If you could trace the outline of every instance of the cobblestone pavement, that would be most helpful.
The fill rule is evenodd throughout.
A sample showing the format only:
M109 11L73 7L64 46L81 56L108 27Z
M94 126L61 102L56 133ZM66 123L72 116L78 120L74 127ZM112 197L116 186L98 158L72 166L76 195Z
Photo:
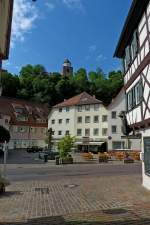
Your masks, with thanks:
M65 179L63 178L56 181L35 181L15 182L7 187L7 192L4 196L0 198L0 225L6 224L11 225L32 224L30 225L39 224L54 225L58 224L65 225L74 225L78 224L85 225L110 224L115 225L138 224L150 224L150 192L144 189L141 185L141 175L121 175L123 176L101 177L87 177L82 178L72 177Z

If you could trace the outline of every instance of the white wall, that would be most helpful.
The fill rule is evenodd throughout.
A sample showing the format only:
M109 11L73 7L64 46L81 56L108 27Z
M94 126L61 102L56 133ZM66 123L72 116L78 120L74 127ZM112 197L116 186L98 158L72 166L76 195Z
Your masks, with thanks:
M149 83L150 81L150 64L148 64L143 70L141 74L140 75L142 75L142 81L144 89L143 98L144 96L145 101L142 101L142 105L138 105L137 107L136 107L131 111L127 114L128 123L131 124L132 124L136 123L141 122L142 118L141 117L141 112L145 112L145 119L146 119L150 118L150 112L146 109L146 105L145 102L147 102L149 106L150 109L150 98L148 101L148 97L150 90L150 89L143 76L145 76ZM138 76L138 77L127 90L126 93L128 93L132 87L134 87L137 82L139 81L140 77L141 76ZM146 112L144 111L146 110ZM142 109L141 107L142 106Z
M108 150L114 150L113 147L113 142L116 141L124 142L126 146L126 141L125 139L121 139L121 136L124 136L122 132L122 122L118 115L121 111L125 111L125 93L123 89L122 89L120 93L118 95L108 107L108 136L112 137L112 139L110 140L108 140ZM134 150L140 150L140 140L136 139L130 139L131 145L131 149ZM117 126L117 133L112 133L112 125ZM112 116L112 111L115 111L117 115L116 119L113 119Z
M150 32L150 17L149 18L147 22L148 22L148 26L147 28L146 21L146 14L148 18L149 15L150 16L149 11L150 13L150 2L147 8L147 9L143 15L140 22L138 26L138 30L139 42L140 47L142 47L141 51L140 51L134 61L131 65L129 69L126 73L124 77L124 83L126 84L132 76L144 59L150 51L150 49L149 45L148 40L143 44L146 39L147 37L148 39L148 29Z

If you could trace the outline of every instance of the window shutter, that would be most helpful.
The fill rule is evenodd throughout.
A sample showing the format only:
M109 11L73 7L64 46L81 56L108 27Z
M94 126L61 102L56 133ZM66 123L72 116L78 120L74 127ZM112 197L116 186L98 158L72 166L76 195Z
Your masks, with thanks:
M127 46L125 51L126 53L126 59L127 67L129 65L131 60L130 55L130 46Z
M135 88L133 88L132 91L132 106L133 108L136 104L135 92Z
M121 62L122 62L122 71L124 74L126 70L125 67L125 59L123 58Z
M128 94L126 94L125 97L125 103L126 111L128 111Z
M143 98L143 87L142 78L139 83L139 90L140 94L139 92L140 100L141 102Z
M137 30L135 30L133 36L133 40L134 54L136 55L138 51L138 45L137 34Z

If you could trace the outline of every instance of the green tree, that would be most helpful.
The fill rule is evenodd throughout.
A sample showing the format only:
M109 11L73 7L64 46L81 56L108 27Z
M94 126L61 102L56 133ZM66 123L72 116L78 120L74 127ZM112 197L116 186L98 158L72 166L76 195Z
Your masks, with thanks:
M2 86L2 96L15 97L17 96L17 93L20 88L20 82L18 76L14 75L11 75L13 74L7 72L3 72L2 75L2 80L1 78Z
M4 143L6 141L8 143L10 139L10 134L8 130L2 126L0 126L0 143Z
M60 155L61 158L64 159L62 158L66 158L68 157L70 152L71 152L74 145L75 139L74 141L74 137L69 136L71 135L67 135L63 138L62 138L58 144L58 148Z
M74 75L74 80L76 88L76 92L79 93L84 92L82 91L87 91L88 93L89 89L89 83L86 70L84 68L80 68Z
M112 71L110 72L109 72L108 76L109 86L112 92L112 97L115 97L120 90L123 86L124 82L123 81L123 75L121 71Z

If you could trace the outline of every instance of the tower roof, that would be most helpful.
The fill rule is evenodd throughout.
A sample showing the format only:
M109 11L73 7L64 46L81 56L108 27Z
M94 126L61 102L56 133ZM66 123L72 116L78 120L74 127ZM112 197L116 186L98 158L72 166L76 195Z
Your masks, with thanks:
M66 58L64 61L64 63L70 63L71 64L70 60L69 62L69 59Z

